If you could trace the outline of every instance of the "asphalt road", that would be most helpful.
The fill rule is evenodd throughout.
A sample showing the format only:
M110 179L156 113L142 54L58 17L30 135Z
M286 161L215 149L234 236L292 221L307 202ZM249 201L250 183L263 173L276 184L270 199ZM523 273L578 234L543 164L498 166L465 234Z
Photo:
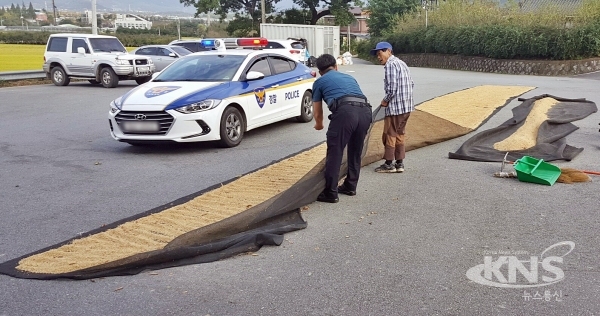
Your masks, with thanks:
M448 160L447 153L456 150L471 134L460 138L408 152L405 174L375 174L373 165L363 168L357 197L342 196L339 204L313 203L303 214L309 228L288 234L280 247L264 247L254 255L243 255L221 261L142 273L134 276L105 278L85 281L36 281L0 276L0 315L429 315L600 315L600 249L599 180L584 184L544 186L491 177L501 164ZM312 130L312 125L287 121L249 132L240 147L225 150L209 144L137 148L112 140L108 131L108 103L134 86L125 82L113 90L76 82L64 88L52 85L0 88L0 164L0 261L5 261L68 239L78 234L161 205L249 171L323 141L325 134ZM595 77L564 78L504 75L418 68L412 68L417 103L454 91L485 84L537 86L523 97L550 94L567 98L585 98L600 103L600 94ZM520 260L564 255L562 264L554 263L564 274L564 279L554 284L526 289L500 288L476 283L465 277L468 270L484 263L486 255L497 261L499 254L518 255ZM568 137L569 144L586 148L574 161L557 163L561 166L600 171L600 116L596 114L575 123L580 129ZM382 96L383 67L359 62L339 69L354 75L375 105ZM514 100L479 129L493 128L511 117L510 109L519 103ZM558 293L548 301L524 298L537 292ZM576 246L567 256L565 245L541 253L556 243L570 241ZM540 265L537 285L552 274Z

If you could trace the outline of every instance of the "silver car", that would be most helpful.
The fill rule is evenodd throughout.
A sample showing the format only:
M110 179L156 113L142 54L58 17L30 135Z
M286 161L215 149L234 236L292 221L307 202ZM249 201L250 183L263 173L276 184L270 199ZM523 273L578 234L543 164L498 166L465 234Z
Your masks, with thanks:
M156 72L162 71L165 68L170 64L179 58L192 53L189 49L181 46L171 45L146 45L138 48L132 51L131 54L140 55L144 55L151 58L154 63Z

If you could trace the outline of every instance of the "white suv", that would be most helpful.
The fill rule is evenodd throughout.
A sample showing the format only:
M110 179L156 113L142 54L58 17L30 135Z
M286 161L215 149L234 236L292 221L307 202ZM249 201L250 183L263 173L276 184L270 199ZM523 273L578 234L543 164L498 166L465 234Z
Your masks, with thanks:
M120 80L136 80L137 84L142 84L150 80L155 68L151 58L144 56L129 54L118 38L112 36L85 34L51 34L46 45L43 70L56 86L65 86L69 84L71 78L81 78L86 79L93 84L101 84L107 88L115 88Z

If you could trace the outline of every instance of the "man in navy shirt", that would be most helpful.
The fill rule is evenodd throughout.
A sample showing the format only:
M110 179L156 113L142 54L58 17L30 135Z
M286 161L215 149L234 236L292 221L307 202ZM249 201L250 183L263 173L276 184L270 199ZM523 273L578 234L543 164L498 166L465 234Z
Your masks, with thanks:
M338 72L336 60L331 54L325 54L318 57L316 63L321 76L313 83L313 105L316 130L323 130L323 112L322 101L324 100L332 114L329 115L330 123L326 134L327 146L325 173L326 186L323 192L318 196L317 201L335 203L339 202L338 193L346 194L351 196L355 195L360 172L362 152L365 138L372 122L372 112L371 107L356 81L352 76ZM347 145L348 170L344 183L338 187L340 169L344 150Z

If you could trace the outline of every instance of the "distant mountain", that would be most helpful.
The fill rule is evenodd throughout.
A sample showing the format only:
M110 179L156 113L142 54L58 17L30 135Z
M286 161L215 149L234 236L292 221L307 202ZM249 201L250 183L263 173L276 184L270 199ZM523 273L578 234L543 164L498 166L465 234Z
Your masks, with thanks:
M158 14L176 14L190 16L195 13L195 8L191 7L186 7L177 0L154 0L150 1L144 0L96 0L96 8L98 12L111 12L122 13L129 12L134 14L138 13L145 14L151 13ZM53 0L58 10L78 11L91 10L91 0ZM52 0L35 0L31 1L19 0L0 0L0 6L9 7L13 4L22 6L23 2L27 8L31 2L35 9L47 9L50 13L52 10Z

